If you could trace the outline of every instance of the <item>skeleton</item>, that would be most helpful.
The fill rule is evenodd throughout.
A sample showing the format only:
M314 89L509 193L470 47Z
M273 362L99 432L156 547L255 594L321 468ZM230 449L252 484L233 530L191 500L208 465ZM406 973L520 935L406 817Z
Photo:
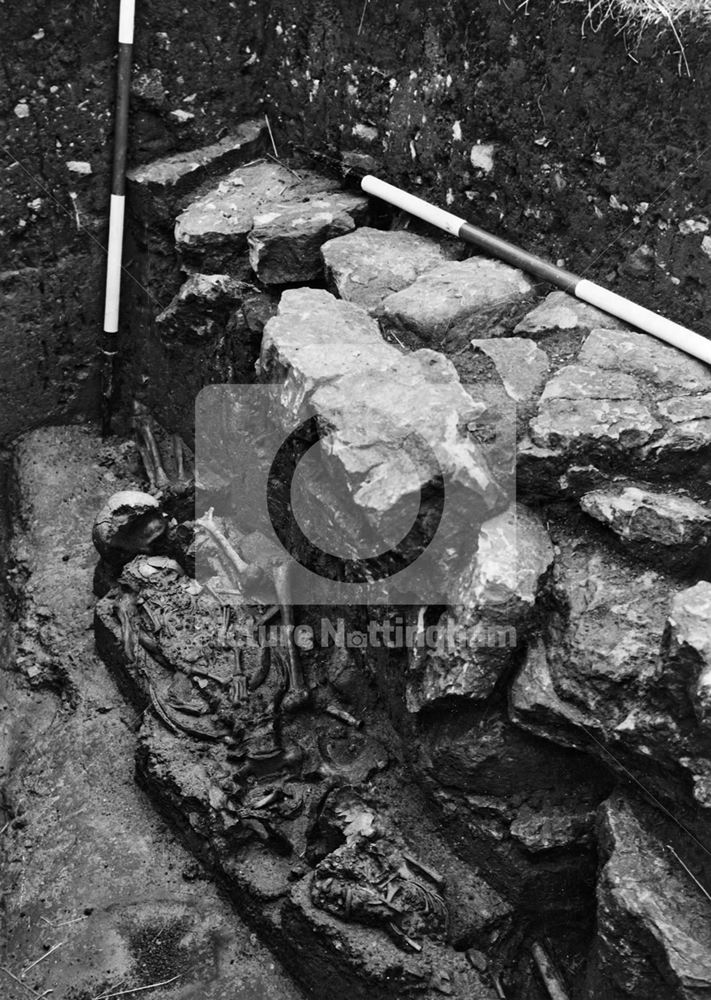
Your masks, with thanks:
M324 857L316 867L311 887L311 896L315 905L345 920L383 928L398 945L407 951L421 951L420 937L441 938L447 931L448 911L443 895L444 881L438 873L418 861L406 851L394 830L350 788L342 788L328 795L321 819L327 837L340 836L344 842Z
M178 518L192 517L194 486L185 469L186 448L176 434L170 440L171 464L176 473L172 479L166 471L152 422L144 406L135 402L133 419L137 445L149 481L151 493L124 491L111 497L97 517L92 536L97 550L114 574L137 556L171 555L184 566L189 562L187 550L192 540L190 531L186 532L187 544L179 536ZM284 627L288 689L280 698L280 712L293 713L307 706L311 700L293 637L293 607L288 563L272 559L266 568L244 560L216 522L211 510L190 526L207 535L239 584L250 577L269 575L270 590L277 601L264 618L280 614ZM137 643L155 656L160 656L159 645L144 628L132 634L138 578L130 586L126 579L117 602L116 613L121 625L122 641L127 659L134 658ZM237 659L232 685L233 700L244 701L248 692L264 684L271 668L271 652L266 648L261 651L260 670L250 679L246 678ZM221 611L222 619L220 633L224 639L229 622L230 609L226 603ZM156 711L161 712L160 698L153 700ZM170 718L170 712L163 710L160 718Z

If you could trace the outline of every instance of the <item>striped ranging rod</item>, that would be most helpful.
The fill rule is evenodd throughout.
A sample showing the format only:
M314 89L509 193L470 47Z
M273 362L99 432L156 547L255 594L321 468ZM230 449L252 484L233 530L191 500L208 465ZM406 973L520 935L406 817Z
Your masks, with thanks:
M369 174L362 179L361 186L364 191L389 203L502 260L560 288L580 299L674 346L707 364L711 364L711 341L688 329L601 286L551 264L542 259L472 225L462 218L456 216Z
M108 431L109 410L113 393L114 359L117 353L115 340L118 332L125 203L125 184L131 64L134 33L135 0L120 0L118 40L117 94L116 99L115 132L110 212L103 334L101 351L105 361L102 391L104 432Z

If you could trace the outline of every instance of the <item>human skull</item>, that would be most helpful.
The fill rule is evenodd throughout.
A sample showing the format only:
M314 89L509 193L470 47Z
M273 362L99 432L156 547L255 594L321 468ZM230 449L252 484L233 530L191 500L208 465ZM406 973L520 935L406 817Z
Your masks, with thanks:
M151 554L155 551L156 543L164 537L168 523L167 517L161 510L158 501L151 495L135 490L126 490L113 494L96 517L92 532L92 539L95 547L101 556L112 565L121 566L139 554Z

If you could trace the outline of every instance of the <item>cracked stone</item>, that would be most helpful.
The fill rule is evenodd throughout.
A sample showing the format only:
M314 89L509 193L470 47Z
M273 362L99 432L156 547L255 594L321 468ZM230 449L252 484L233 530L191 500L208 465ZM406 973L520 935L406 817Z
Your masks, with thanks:
M388 296L409 286L422 274L443 264L455 254L455 249L422 236L402 230L386 231L363 227L352 233L327 242L321 247L328 287L342 299L353 302L373 313Z
M652 336L628 330L613 330L596 328L592 330L582 347L578 359L579 363L595 366L604 369L621 371L652 382L655 386L668 387L694 392L711 389L711 372L707 366Z
M543 387L549 368L548 356L530 339L512 337L508 338L477 339L470 341L474 350L481 352L491 358L509 396L518 403L525 403L537 398Z
M534 444L542 448L553 448L568 453L604 449L624 450L644 445L661 426L654 418L646 405L640 401L641 389L636 379L623 373L606 371L579 365L571 365L562 369L545 387L537 413L530 423L531 438Z
M283 205L277 204L268 206L267 212L254 217L253 227L248 236L250 264L260 280L266 284L283 284L312 281L321 276L323 267L320 251L323 243L351 231L367 212L369 202L364 198L346 193L312 195L298 203Z
M523 273L498 261L475 257L465 261L448 263L423 274L410 286L387 297L377 311L384 330L393 333L408 346L430 346L438 348L455 348L463 345L466 341L487 331L506 315L519 307L532 294L533 286Z
M473 566L464 574L451 610L441 616L437 626L439 642L436 648L427 645L424 656L416 649L411 659L411 668L406 697L409 711L415 712L449 697L480 699L488 697L502 676L515 662L519 645L524 641L541 584L553 562L553 547L541 520L523 505L513 504L506 511L487 521L481 527Z
M686 496L657 492L630 485L595 490L585 494L580 501L581 508L588 514L609 527L634 554L652 563L676 569L689 569L708 556L708 548L711 541L711 510Z

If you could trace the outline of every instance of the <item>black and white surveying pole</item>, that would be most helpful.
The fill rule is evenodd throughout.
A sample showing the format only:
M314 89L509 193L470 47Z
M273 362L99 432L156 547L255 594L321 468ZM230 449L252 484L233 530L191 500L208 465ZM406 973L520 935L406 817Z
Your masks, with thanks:
M711 341L692 331L595 283L562 269L495 236L446 211L369 174L362 179L361 186L364 191L389 203L502 260L560 288L572 295L674 346L707 364L711 364Z
M125 184L131 64L134 29L135 0L120 0L118 39L118 57L114 147L109 229L103 334L101 351L103 359L102 410L103 434L110 432L111 407L114 390L114 372L117 349L116 343L119 326L119 314L125 203Z

